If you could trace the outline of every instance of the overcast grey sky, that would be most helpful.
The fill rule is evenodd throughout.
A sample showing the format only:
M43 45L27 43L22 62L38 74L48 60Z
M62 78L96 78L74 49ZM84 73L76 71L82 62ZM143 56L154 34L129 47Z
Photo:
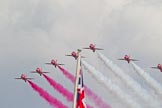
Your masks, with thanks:
M62 84L71 91L73 91L73 86L58 70L52 67L43 65L44 63L49 61L53 58L57 58L59 62L66 64L65 68L75 74L75 66L76 62L74 59L64 56L72 51L89 45L89 43L95 43L97 46L106 49L102 52L125 70L129 74L131 75L147 89L149 88L143 80L137 75L135 73L131 67L126 64L126 62L117 61L116 59L128 54L135 58L140 59L139 65L143 68L157 80L162 84L161 73L158 71L149 69L150 66L154 66L158 63L162 63L162 52L161 48L162 42L162 0L81 0L0 0L0 67L1 76L0 74L0 108L7 108L45 108L51 107L30 88L28 84L21 81L14 80L13 78L18 76L22 73L26 73L28 76L36 78L34 82L46 89L54 96L70 107L72 103L67 103L65 99L58 93L52 89L45 80L37 75L29 74L27 73L37 67L42 67L43 69L51 72L50 76ZM85 83L110 104L114 108L126 108L123 104L108 91L97 83L89 74L85 72ZM86 60L90 63L97 67L101 71L120 85L120 81L112 75L112 73L98 60L96 55L91 52L86 50L81 53L87 57ZM124 89L124 84L120 86Z

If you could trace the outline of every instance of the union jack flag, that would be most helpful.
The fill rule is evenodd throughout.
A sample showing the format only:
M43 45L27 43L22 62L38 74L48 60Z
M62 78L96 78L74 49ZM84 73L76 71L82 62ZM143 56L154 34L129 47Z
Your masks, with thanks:
M78 81L77 94L77 101L76 108L87 108L85 102L85 94L84 89L83 76L82 70L80 69L79 80ZM79 67L81 68L81 66Z

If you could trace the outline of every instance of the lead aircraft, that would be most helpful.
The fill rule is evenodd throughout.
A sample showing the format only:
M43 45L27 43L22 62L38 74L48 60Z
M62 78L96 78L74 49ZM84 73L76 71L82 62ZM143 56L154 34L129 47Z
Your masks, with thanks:
M82 48L85 49L89 49L93 51L94 52L97 50L104 50L101 48L96 48L96 45L94 44L90 44L88 48Z

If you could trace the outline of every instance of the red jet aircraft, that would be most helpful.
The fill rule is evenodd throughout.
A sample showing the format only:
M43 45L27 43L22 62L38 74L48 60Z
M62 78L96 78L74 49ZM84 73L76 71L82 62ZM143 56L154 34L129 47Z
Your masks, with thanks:
M26 83L26 81L34 79L35 78L26 78L28 77L24 74L23 74L19 77L21 78L14 78L17 79L21 79L25 81Z
M135 59L131 59L130 56L126 55L125 54L124 58L118 59L119 60L124 60L128 62L129 64L130 62L131 61L139 61Z
M75 58L75 61L78 57L78 56L77 52L73 51L73 53L72 51L70 55L65 55L67 56L71 56Z
M152 67L150 68L159 69L162 73L162 65L160 64L158 64L157 67Z
M71 56L75 58L76 61L78 57L78 53L74 51L73 52L72 51L70 55L65 55L67 56ZM86 58L83 56L81 56L81 58Z
M55 66L55 68L59 65L63 65L65 64L61 64L57 63L57 60L52 59L50 63L44 63L46 64Z
M41 71L43 70L40 68L36 68L36 70L35 71L31 71L31 73L38 73L40 76L44 73L50 73L48 72Z
M94 44L90 44L88 48L82 48L85 49L90 49L94 52L97 50L104 50L100 48L96 48Z

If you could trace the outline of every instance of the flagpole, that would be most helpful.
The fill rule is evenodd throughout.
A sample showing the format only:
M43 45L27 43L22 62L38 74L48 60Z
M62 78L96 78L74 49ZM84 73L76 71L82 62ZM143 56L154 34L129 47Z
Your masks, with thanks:
M74 92L74 96L73 100L74 98L73 103L73 107L71 108L76 108L77 94L77 89L79 77L80 69L80 64L81 58L80 54L81 50L79 48L77 54L78 54L77 63L76 72L75 79Z

